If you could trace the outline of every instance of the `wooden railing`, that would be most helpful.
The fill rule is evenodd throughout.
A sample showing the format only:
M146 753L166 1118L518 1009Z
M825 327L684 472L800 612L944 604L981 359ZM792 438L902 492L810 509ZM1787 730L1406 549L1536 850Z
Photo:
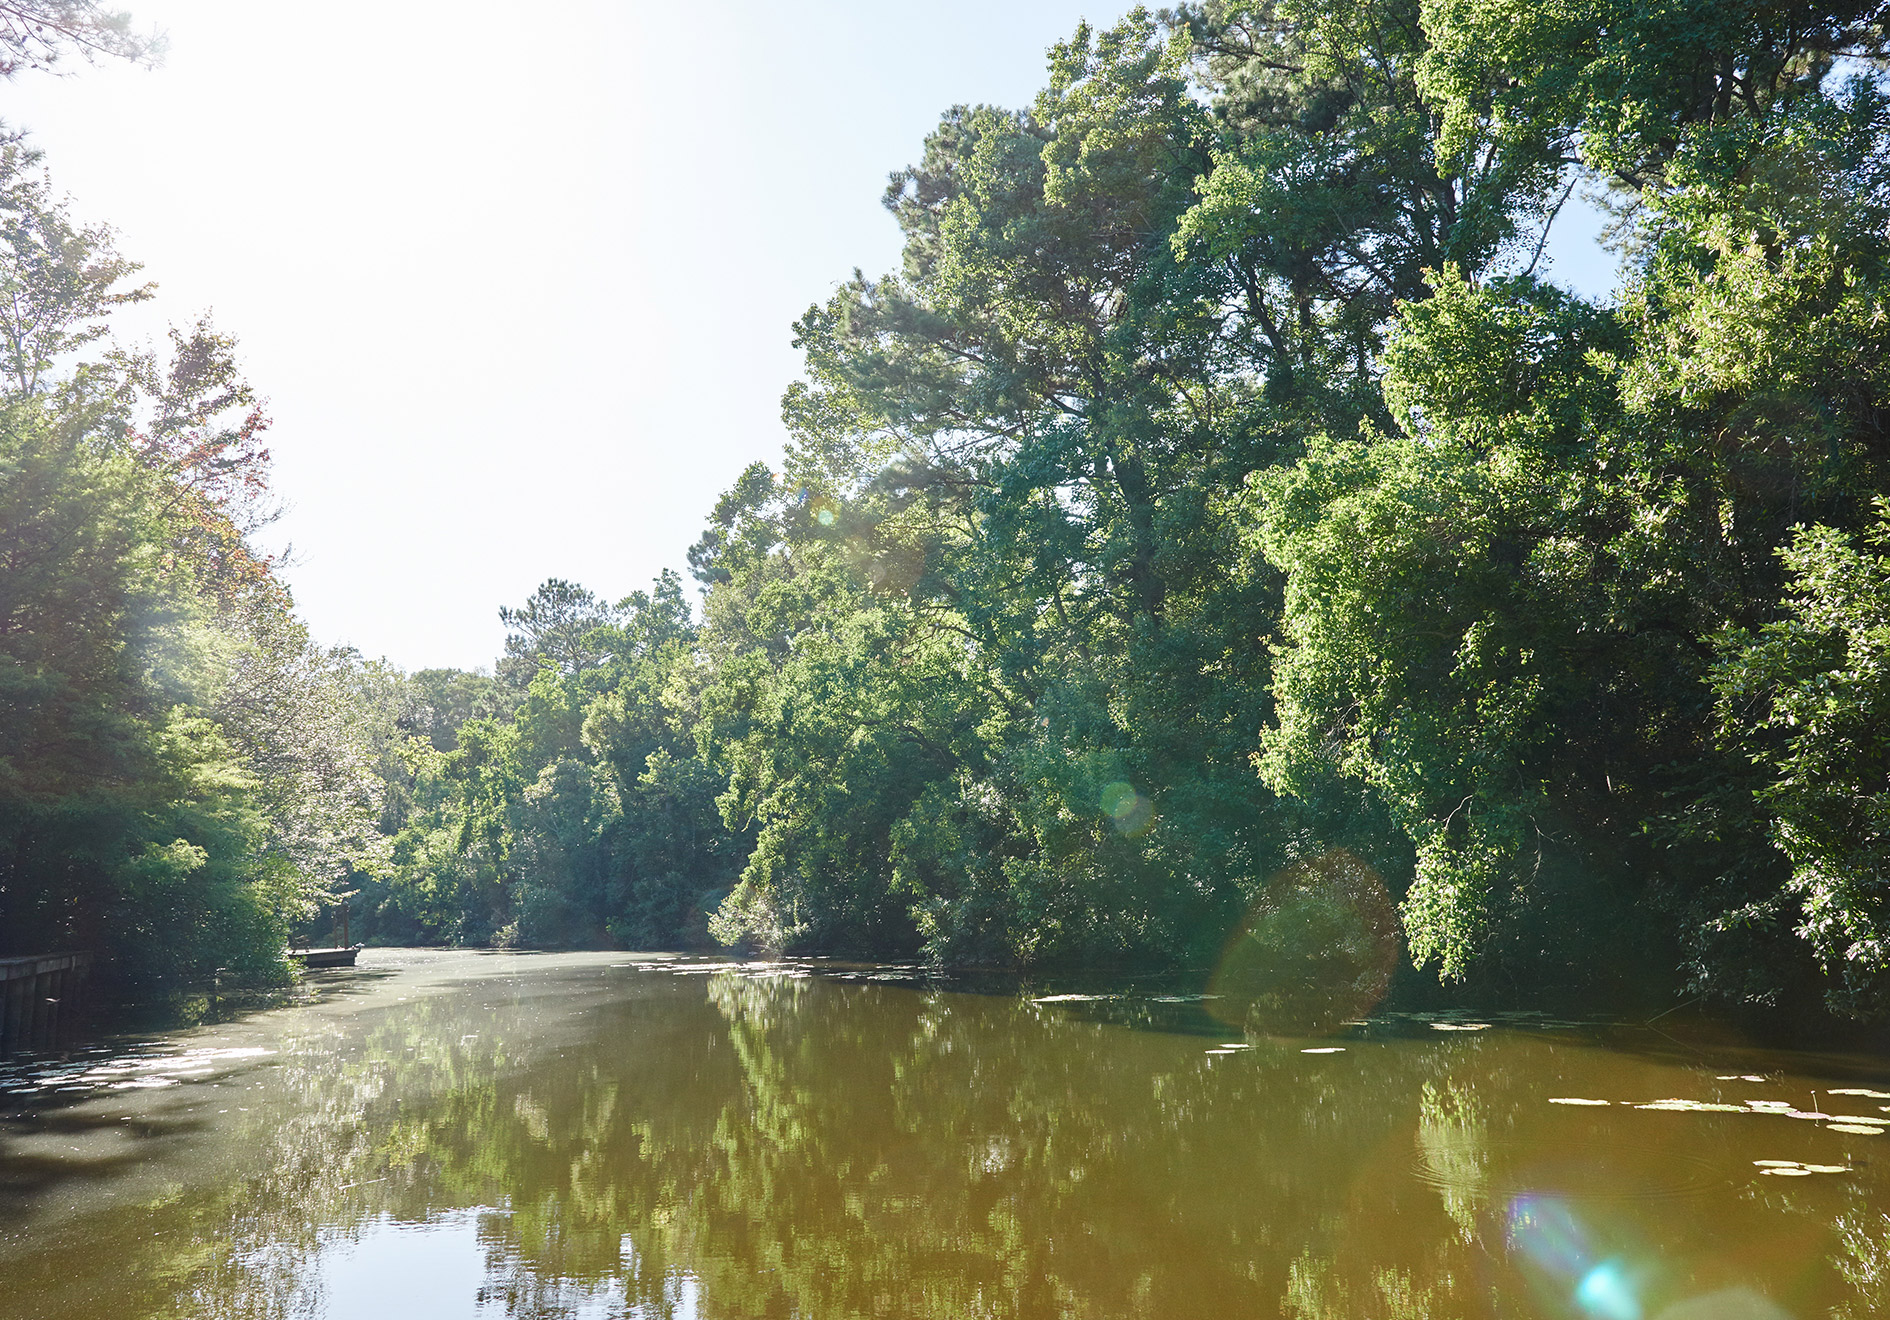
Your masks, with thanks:
M0 958L0 1058L26 1050L55 1047L64 1032L75 1025L82 993L91 968L92 954L82 952Z

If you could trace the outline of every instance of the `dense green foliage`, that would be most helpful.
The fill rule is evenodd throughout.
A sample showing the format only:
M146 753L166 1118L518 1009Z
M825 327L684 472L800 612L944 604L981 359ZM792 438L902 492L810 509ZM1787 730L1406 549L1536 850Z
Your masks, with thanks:
M687 559L705 594L698 616L674 574L616 606L557 579L517 610L494 674L356 672L392 863L332 850L295 873L352 874L376 938L571 944L696 942L963 962L1212 965L1232 938L1250 963L1264 931L1378 930L1378 916L1322 917L1310 890L1275 910L1276 878L1340 853L1389 885L1413 963L1472 985L1589 987L1630 973L1648 990L1890 1011L1885 494L1890 491L1890 117L1883 4L1464 0L1214 0L1077 34L1051 51L1048 85L1028 110L955 106L885 195L906 242L899 272L853 278L794 327L806 372L783 399L790 439L780 471L752 466L720 502ZM122 417L156 368L43 372L83 345L11 341L9 546L46 506L87 529L23 608L86 622L56 635L8 617L16 669L8 711L43 754L9 759L8 791L37 810L119 812L110 893L143 893L272 853L237 841L294 834L253 726L218 713L214 664L184 659L203 630L287 655L251 603L267 593L218 586L233 541L152 495L180 482ZM1583 299L1538 274L1548 229L1578 186L1613 208L1622 282L1610 301ZM44 300L101 298L125 272L102 254L9 276ZM78 854L48 822L7 853L15 876ZM133 808L99 785L189 783Z
M393 865L385 875L363 880L360 933L382 940L545 945L673 945L704 941L706 917L739 870L747 843L722 823L714 800L723 783L693 738L704 675L680 578L666 573L653 588L610 607L574 584L552 579L522 609L501 611L511 631L497 677L454 671L420 671L389 692L393 724L407 735L391 748L383 829L393 835Z
M1087 27L1052 53L1050 85L1027 113L955 108L887 196L908 240L903 272L851 283L797 326L809 369L784 404L793 436L783 474L748 473L690 559L708 587L702 737L728 765L727 819L761 831L716 932L790 947L902 951L944 959L1209 961L1285 865L1347 845L1394 881L1412 959L1449 979L1589 985L1617 973L1747 1000L1815 987L1853 1013L1885 1007L1882 747L1875 669L1885 602L1867 554L1850 546L1886 486L1884 301L1890 194L1879 6L1252 2ZM1547 225L1582 180L1617 204L1624 279L1614 302L1590 303L1536 276Z

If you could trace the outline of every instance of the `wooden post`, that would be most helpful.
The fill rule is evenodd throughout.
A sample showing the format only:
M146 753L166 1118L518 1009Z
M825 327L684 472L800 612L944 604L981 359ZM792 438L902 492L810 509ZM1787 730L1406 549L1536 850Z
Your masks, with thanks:
M28 1032L28 999L30 988L30 979L23 975L11 975L6 982L7 992L7 1033L9 1053L16 1053L29 1047Z
M62 1013L64 1002L63 990L66 970L61 967L49 971L44 978L45 983L42 998L46 1008L46 1019L44 1043L48 1048L56 1048L61 1039Z
M44 1047L50 1033L50 1013L51 1005L45 992L48 987L50 974L37 968L30 973L28 982L29 1026L27 1043L29 1047Z

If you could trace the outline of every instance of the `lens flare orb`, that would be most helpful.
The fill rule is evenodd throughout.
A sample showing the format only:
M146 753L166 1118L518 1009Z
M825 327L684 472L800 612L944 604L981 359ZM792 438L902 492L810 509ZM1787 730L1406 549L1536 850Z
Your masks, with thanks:
M1642 1310L1629 1278L1618 1262L1606 1261L1589 1270L1581 1279L1575 1290L1575 1301L1587 1314L1601 1320L1641 1320Z
M1365 1016L1383 998L1401 954L1401 928L1395 906L1376 871L1350 851L1339 847L1286 868L1266 881L1234 936L1226 943L1209 989L1218 997L1209 1008L1222 1021L1264 1034L1321 1035Z
M1099 797L1101 809L1121 834L1132 836L1142 833L1152 821L1154 813L1153 802L1126 781L1112 781L1102 788Z

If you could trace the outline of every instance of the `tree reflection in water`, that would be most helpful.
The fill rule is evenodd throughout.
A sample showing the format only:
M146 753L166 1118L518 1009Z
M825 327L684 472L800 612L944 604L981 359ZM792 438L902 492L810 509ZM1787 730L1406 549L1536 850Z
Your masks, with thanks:
M1351 1042L1345 1054L1307 1056L1296 1043L1258 1039L1234 1055L1208 1055L1202 1035L1128 1028L1022 998L836 982L778 967L689 976L627 969L573 990L549 970L535 992L475 983L375 1015L370 1028L314 1027L289 1041L245 1122L217 1137L227 1169L149 1205L103 1210L39 1252L0 1258L9 1297L57 1298L61 1315L320 1316L350 1297L424 1281L439 1315L706 1317L1061 1317L1282 1316L1297 1320L1406 1320L1527 1315L1686 1320L1708 1296L1752 1298L1753 1317L1881 1314L1887 1266L1883 1188L1869 1164L1839 1178L1755 1178L1753 1158L1832 1159L1840 1139L1813 1124L1741 1114L1554 1108L1546 1096L1655 1099L1715 1083L1698 1069L1537 1032L1438 1033Z

